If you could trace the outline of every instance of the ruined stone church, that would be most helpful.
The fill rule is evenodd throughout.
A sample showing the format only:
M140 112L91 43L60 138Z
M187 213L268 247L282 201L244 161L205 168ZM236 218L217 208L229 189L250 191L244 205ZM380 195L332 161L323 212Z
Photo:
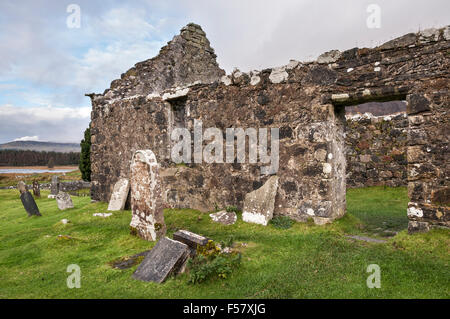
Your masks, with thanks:
M136 150L149 149L153 151L161 168L161 195L166 207L198 209L205 212L232 205L241 208L246 194L261 187L271 176L261 172L261 163L198 163L176 164L171 159L172 140L171 133L176 128L186 128L193 132L194 120L201 120L204 128L215 127L224 131L228 128L279 128L279 165L274 214L288 216L297 221L313 219L316 224L325 224L343 216L346 210L345 107L371 101L406 101L407 105L407 179L409 202L407 210L410 231L426 230L433 226L450 226L449 203L449 174L450 166L448 150L450 132L449 119L449 79L450 27L407 34L375 48L353 48L343 52L335 50L322 54L314 61L304 63L292 60L285 66L244 73L236 70L228 76L218 65L214 51L200 26L188 23L154 58L138 63L116 80L101 94L87 94L92 100L91 128L92 199L108 202L115 183L121 178L130 178L130 163Z

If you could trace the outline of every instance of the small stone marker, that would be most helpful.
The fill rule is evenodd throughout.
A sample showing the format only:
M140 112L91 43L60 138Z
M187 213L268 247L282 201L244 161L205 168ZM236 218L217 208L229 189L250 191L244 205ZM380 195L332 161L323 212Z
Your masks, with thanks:
M166 227L163 214L163 205L161 193L161 182L159 172L159 167L154 154L151 150L139 150L134 153L131 165L131 199L132 219L130 224L131 232L146 240L154 241L164 236L166 231Z
M120 178L116 183L113 190L108 207L109 212L110 211L114 211L123 210L127 199L130 187L129 182L129 180L124 178Z
M226 225L230 225L234 224L237 220L237 216L235 212L228 212L224 210L218 212L210 214L208 215L211 217L212 221L220 223Z
M191 232L186 230L179 230L173 234L173 239L177 241L181 242L189 246L190 250L190 256L192 257L196 255L197 247L200 246L205 246L208 242L208 238Z
M60 210L64 210L70 208L74 208L74 207L73 203L69 194L64 192L59 192L56 198L57 205Z
M273 216L274 207L275 203L275 197L277 192L278 184L278 176L272 176L267 180L263 186L256 190L246 194L244 202L243 216L243 220L247 222L260 224L266 226Z
M34 180L32 185L33 191L33 195L38 198L40 198L40 185L38 181Z
M40 212L34 199L30 192L28 190L26 184L22 181L21 180L18 184L18 188L20 192L20 198L24 207L27 212L28 216L32 216L33 215L37 216L41 216Z
M59 181L59 177L55 175L53 175L52 178L51 187L51 191L50 195L58 195L59 191L60 184Z
M172 274L176 274L183 270L186 262L189 256L189 247L185 244L178 241L163 237L157 243L151 251L146 256L142 263L138 267L134 273L133 278L144 281L152 281L157 283L161 283L167 279Z
M94 213L93 216L103 217L104 218L108 217L112 215L112 213Z

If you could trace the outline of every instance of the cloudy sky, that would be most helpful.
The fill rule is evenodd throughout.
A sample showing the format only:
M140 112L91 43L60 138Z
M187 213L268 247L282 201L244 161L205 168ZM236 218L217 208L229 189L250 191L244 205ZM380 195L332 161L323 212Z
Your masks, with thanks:
M202 26L216 51L220 66L229 73L235 66L243 71L287 64L290 59L305 61L315 59L320 53L333 49L345 50L354 47L372 47L398 36L430 27L441 27L449 24L450 0L387 0L178 0L95 1L65 0L44 1L2 0L0 4L0 143L16 140L33 140L67 142L79 142L90 120L90 100L83 94L94 92L99 93L109 86L110 82L138 62L155 56L163 45L179 32L180 28L190 22L196 22ZM80 28L69 28L66 21L73 11L67 12L70 4L77 4L81 10ZM366 23L374 11L367 12L369 4L376 4L380 9L380 28L369 28Z

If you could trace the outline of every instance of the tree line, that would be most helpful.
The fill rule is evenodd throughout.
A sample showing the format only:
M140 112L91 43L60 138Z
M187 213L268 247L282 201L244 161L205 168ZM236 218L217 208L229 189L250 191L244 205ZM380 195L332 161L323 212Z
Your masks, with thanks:
M36 151L26 150L0 150L0 166L48 166L50 163L50 166L57 165L78 165L80 158L80 152L74 152L65 153L57 152Z

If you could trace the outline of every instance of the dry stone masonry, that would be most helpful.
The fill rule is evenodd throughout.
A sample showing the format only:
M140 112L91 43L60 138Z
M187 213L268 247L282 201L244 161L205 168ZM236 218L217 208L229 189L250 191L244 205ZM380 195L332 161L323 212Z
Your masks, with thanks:
M303 63L294 60L285 66L249 72L236 71L228 75L217 65L214 52L199 25L189 24L152 59L138 63L117 80L102 94L89 94L92 102L91 142L92 182L91 195L94 200L108 201L118 178L131 178L131 195L136 190L137 184L133 187L133 174L130 164L136 150L151 149L161 167L161 198L165 205L176 208L188 207L212 212L216 207L236 206L242 210L246 194L258 189L271 177L260 170L264 163L195 163L175 164L171 159L172 140L171 134L175 127L186 128L193 132L194 121L202 121L203 129L214 127L223 131L227 128L279 128L279 168L276 174L278 181L273 214L288 216L300 222L312 217L316 223L322 224L343 216L346 208L345 198L346 186L345 107L372 101L407 101L407 174L409 202L408 214L411 232L431 226L449 226L449 162L448 157L449 129L449 26L405 35L375 48L354 48L341 52L335 50L323 54L315 61ZM139 226L141 216L133 210L134 223Z
M370 113L366 113L362 115L357 114L347 117L346 124L346 134L345 138L347 166L347 187L379 186L384 185L392 187L403 186L407 186L407 160L406 156L408 119L406 113L395 114L384 116L375 116Z

